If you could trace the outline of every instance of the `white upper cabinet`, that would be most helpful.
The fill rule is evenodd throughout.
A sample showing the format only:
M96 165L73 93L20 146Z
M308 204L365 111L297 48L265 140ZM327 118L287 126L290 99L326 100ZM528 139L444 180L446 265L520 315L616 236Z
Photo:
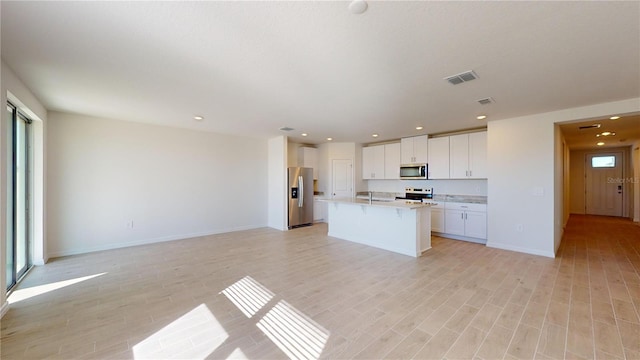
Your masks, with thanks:
M313 176L314 180L318 180L318 170L319 166L318 159L318 151L316 148L306 147L299 147L298 150L298 166L302 167L306 167L313 168Z
M400 169L401 159L401 143L385 144L384 147L384 167L385 165L384 178L387 179L400 179L399 173Z
M437 138L432 138L428 139L428 179L449 179L449 153L450 149L449 142L449 137L441 137Z
M463 134L461 135L457 135L451 136L449 141L450 149L450 178L455 179L469 178L469 160L468 162L469 147L468 134Z
M428 135L419 136L406 138L401 138L401 164L428 163Z
M487 178L487 131L474 133L450 136L450 178L455 179L469 179L473 178L478 179Z
M377 145L362 148L362 179L385 179L385 145Z
M488 178L487 153L487 131L469 134L469 160L470 178L477 178L484 179Z

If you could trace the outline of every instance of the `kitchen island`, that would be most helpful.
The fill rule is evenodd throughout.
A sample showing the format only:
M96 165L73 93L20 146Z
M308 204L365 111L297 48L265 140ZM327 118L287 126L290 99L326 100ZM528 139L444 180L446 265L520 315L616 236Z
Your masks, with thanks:
M431 222L430 205L418 203L407 203L403 201L372 201L357 199L330 199L332 200L322 200L328 202L328 235L334 237L414 257L418 257L425 251L431 248Z

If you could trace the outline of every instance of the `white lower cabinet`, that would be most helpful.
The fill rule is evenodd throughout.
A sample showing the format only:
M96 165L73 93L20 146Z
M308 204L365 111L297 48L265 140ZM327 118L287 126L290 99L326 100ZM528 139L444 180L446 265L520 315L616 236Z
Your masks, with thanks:
M465 236L465 228L464 211L447 209L445 212L445 233L455 235L460 235Z
M327 220L327 203L314 198L313 213L313 218L314 222L326 222Z
M486 212L467 211L469 212L465 212L465 236L477 238L486 239L487 237L487 217Z
M459 203L447 202L445 205L445 213L444 218L445 226L444 233L447 234L479 239L486 240L487 236L487 223L486 204Z
M444 204L439 202L438 205L431 205L431 232L445 233L445 225Z

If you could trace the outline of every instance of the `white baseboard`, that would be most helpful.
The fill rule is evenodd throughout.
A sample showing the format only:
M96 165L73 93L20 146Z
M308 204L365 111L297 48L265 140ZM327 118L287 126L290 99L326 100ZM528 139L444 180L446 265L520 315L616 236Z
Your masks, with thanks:
M37 259L33 261L33 265L37 266L41 266L45 265L47 261L44 259Z
M181 240L198 237L207 236L238 231L249 230L264 227L266 225L251 225L241 227L222 229L206 232L194 233L168 236L141 240L137 241L116 243L85 248L56 251L49 253L47 259L66 256L89 253L92 252L116 249L150 244L171 241Z
M524 253L552 258L556 258L554 252L543 251L535 249L526 248L509 245L497 243L487 242L486 245L488 247Z
M432 232L432 235L438 236L444 238L459 240L476 243L481 244L486 244L487 240L485 239L475 238L469 237L450 234L436 232Z
M9 309L9 304L6 300L2 305L0 309L0 318L2 318L6 313Z

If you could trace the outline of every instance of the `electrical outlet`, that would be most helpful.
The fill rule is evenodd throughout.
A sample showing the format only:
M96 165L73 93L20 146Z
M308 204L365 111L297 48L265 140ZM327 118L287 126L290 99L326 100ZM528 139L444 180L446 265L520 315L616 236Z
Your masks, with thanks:
M521 233L521 231L522 233L524 229L523 224L517 224L516 227L516 231Z

